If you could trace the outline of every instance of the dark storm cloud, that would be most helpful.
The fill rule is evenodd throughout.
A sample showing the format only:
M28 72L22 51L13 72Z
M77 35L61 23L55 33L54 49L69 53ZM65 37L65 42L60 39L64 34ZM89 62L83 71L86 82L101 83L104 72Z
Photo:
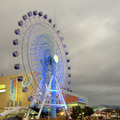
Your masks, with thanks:
M120 6L120 1L118 0L115 1L111 0L64 0L58 1L54 0L48 1L50 0L30 0L32 1L22 0L19 2L15 0L8 1L6 0L0 0L0 14L1 18L0 27L0 64L1 66L0 73L4 73L4 75L16 74L16 72L12 70L14 63L22 61L19 58L16 60L12 58L11 54L16 48L12 46L12 41L15 37L14 35L14 31L17 27L17 21L21 20L21 16L25 14L29 11L34 10L43 11L44 14L48 13L48 18L54 18L53 23L56 22L58 26L58 30L60 28L68 46L67 48L70 53L71 62L72 70L72 82L71 89L75 92L81 95L88 97L89 103L90 105L95 104L119 104L120 97L119 93L120 89L119 87L120 83L120 53L119 55L120 47L120 15L119 16L120 9L119 4Z
M115 100L114 96L119 92L120 76L120 62L119 64L120 58L119 53L120 49L119 47L120 43L119 30L120 32L119 23L120 17L118 17L118 11L120 11L118 4L113 1L109 2L109 4L106 3L109 1L97 1L91 2L90 0L90 3L87 1L88 4L83 3L83 7L76 7L80 5L78 3L75 7L77 10L67 18L68 22L69 20L70 26L67 30L66 36L69 41L68 44L73 47L70 50L72 60L72 66L73 70L72 71L73 75L72 80L72 90L83 95L88 96L89 102L91 104L119 104L119 100L120 98L119 94L117 95L116 100ZM74 23L73 25L71 21L74 19ZM112 92L108 93L109 90L114 92ZM116 90L114 91L114 89L118 89Z

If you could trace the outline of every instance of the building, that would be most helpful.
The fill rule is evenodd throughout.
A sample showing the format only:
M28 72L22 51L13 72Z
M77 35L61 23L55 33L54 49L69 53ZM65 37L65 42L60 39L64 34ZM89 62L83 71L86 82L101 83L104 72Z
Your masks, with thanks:
M28 101L28 95L31 88L32 90L31 85L29 85L28 90L28 92L23 92L22 89L22 84L23 84L22 82L18 82L17 77L19 75L9 75L11 76L0 77L0 107L12 107L19 106L28 107L31 103L31 101ZM69 95L68 96L66 99L66 101L68 108L71 108L72 106L79 105L82 107L83 107L88 103L88 99L86 97L76 94L72 92L66 92L65 94Z
M78 105L82 107L83 107L88 104L88 98L77 94L73 92L66 92L67 95L68 93L68 98L67 96L66 101L68 108L72 108L70 107Z
M0 107L9 107L22 106L26 107L32 102L28 101L28 92L23 92L22 91L22 82L18 82L17 77L17 75L9 75L11 76L0 77ZM28 91L32 88L31 87L31 86L28 87Z

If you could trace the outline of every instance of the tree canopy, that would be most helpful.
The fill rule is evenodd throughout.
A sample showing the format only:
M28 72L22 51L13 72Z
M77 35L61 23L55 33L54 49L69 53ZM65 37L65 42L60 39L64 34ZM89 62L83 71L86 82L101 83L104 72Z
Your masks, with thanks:
M89 116L94 113L93 109L87 106L86 106L83 108L82 108L78 105L79 106L74 106L72 107L72 111L71 118L77 120L78 119L82 119L82 117Z

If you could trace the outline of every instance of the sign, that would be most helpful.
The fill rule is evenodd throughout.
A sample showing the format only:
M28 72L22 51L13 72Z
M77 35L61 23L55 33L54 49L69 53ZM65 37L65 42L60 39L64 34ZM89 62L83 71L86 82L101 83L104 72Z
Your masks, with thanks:
M1 84L0 87L0 89L2 89L6 88L6 85L5 84Z
M6 89L2 89L4 90L0 90L0 93L6 92Z
M78 98L78 100L84 102L84 99Z
M24 76L23 79L22 86L24 87L28 87L30 84L32 80L32 75L30 74L28 74Z
M11 78L10 81L10 88L9 101L16 101L17 99L17 79L15 78Z

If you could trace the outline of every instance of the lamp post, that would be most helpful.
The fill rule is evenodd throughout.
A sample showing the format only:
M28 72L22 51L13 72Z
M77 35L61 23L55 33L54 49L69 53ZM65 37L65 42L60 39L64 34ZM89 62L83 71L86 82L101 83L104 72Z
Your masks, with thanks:
M84 112L81 112L82 118L82 120L85 120L83 119L84 117Z

